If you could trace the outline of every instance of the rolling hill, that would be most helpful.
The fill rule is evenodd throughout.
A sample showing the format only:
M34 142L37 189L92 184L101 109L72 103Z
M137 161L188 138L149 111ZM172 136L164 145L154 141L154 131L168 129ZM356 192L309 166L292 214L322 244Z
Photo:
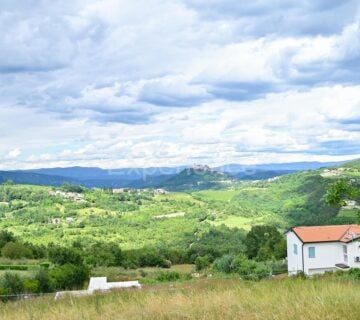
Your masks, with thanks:
M188 187L205 188L217 187L221 185L220 181L225 179L221 176L195 177L191 174L191 170L185 174L184 169L191 169L191 166L163 167L104 169L93 167L76 167L54 168L48 168L25 170L1 171L0 181L12 180L16 183L25 184L58 186L65 182L77 184L90 188L94 187L133 188L159 187L168 185L173 190L183 190ZM295 163L266 164L252 165L229 164L213 168L214 172L222 173L227 176L229 180L263 180L303 170L315 170L320 168L341 164L339 163L301 162ZM179 186L175 186L178 181ZM212 181L217 183L210 183Z
M168 242L175 246L185 246L193 241L194 234L201 234L212 227L219 228L223 225L232 228L250 229L255 224L272 224L283 230L290 226L302 224L353 223L357 221L357 209L329 205L326 201L327 194L334 183L341 180L351 181L356 191L352 196L352 201L360 201L359 188L360 171L358 167L359 160L342 166L294 173L268 180L252 181L235 181L229 176L206 167L198 167L185 170L158 184L172 192L165 194L157 194L152 190L132 190L118 194L113 194L105 189L85 190L84 197L85 202L78 202L61 197L50 196L51 188L19 185L9 185L0 187L0 228L7 228L26 240L46 243L50 241L68 243L81 239L90 242L101 239L115 242L126 248L137 248L149 245L161 245ZM62 222L55 226L50 222L57 217ZM166 219L155 219L156 216L172 216L176 218ZM65 222L71 217L71 223Z
M182 170L179 174L173 176L162 183L159 186L167 189L173 191L196 190L212 189L216 188L220 188L233 183L235 179L227 174L212 169L208 166L196 166Z
M41 185L44 186L60 186L65 183L80 184L82 182L74 178L54 175L50 175L28 172L20 172L4 171L0 171L0 184L7 181L11 181L17 184Z

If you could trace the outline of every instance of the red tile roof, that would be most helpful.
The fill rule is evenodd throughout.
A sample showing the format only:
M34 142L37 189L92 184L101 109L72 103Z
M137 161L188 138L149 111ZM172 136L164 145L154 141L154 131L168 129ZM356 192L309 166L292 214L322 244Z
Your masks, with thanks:
M349 242L355 239L360 237L360 225L332 225L328 226L322 226L300 227L296 227L290 228L300 239L303 243L310 242L338 242L336 241L345 242Z

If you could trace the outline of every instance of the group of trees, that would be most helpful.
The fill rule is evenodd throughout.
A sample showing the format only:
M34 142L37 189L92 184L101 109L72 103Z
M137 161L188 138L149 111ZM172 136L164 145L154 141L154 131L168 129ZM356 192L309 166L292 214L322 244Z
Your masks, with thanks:
M240 275L243 279L256 280L269 276L272 272L276 272L279 269L283 268L283 264L281 261L286 256L286 243L283 236L274 226L264 225L255 226L245 235L238 235L240 240L236 249L227 243L227 249L220 254L215 256L207 254L202 256L198 256L195 260L195 265L197 270L201 270L208 267L212 264L214 271L225 273L232 273ZM221 245L216 248L221 250ZM279 264L275 261L280 261Z
M212 228L197 238L185 248L168 246L148 247L132 250L122 251L117 244L101 242L88 244L77 241L70 246L64 247L51 243L47 246L39 246L28 243L23 243L12 234L6 231L0 231L0 249L3 256L11 259L28 258L28 257L50 261L42 267L31 277L23 279L16 274L6 273L0 280L0 294L14 294L22 292L28 292L32 293L45 292L62 289L81 288L89 276L91 267L104 266L120 266L126 268L160 267L169 268L172 264L193 263L198 271L208 268L212 265L215 271L226 273L235 273L246 279L251 279L255 280L270 274L272 268L264 261L275 261L285 257L285 239L274 226L255 226L246 234L241 230L224 227Z
M47 259L52 263L49 269L50 263L39 263L35 268L36 272L33 272L31 276L23 277L16 273L6 272L0 279L0 295L12 295L22 293L40 293L51 292L55 290L62 289L80 288L89 277L90 269L84 262L83 258L80 253L74 250L57 246L51 244L47 247L43 246L38 246L28 243L23 243L11 233L7 231L0 231L0 248L2 256L11 259L31 258L40 259ZM7 267L17 268L16 264Z
M331 205L335 207L340 207L344 205L346 199L360 200L360 189L359 182L355 181L350 181L342 179L331 184L328 189L325 198L326 202Z

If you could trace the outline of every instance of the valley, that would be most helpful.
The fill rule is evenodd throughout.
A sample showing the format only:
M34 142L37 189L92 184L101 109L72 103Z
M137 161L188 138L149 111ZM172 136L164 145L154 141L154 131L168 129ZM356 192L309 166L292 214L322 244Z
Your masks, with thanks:
M326 204L325 197L330 184L342 179L358 181L358 162L347 164L347 170L322 169L289 174L273 179L253 181L240 181L232 180L230 184L218 185L212 189L204 190L193 189L160 193L153 189L126 189L114 194L110 188L100 189L88 189L79 187L79 199L66 195L62 187L54 187L4 184L0 189L0 225L26 241L45 244L50 242L68 244L78 240L92 242L100 240L117 242L124 250L164 244L183 247L192 242L195 233L202 234L212 227L223 225L248 230L255 224L271 224L282 230L292 225L301 224L322 224L335 222L350 223L356 222L357 209L343 208ZM171 184L175 190L186 185L198 185L199 179L206 184L214 184L213 173L196 174L183 171L171 179ZM216 173L214 177L223 182L224 176ZM173 215L171 219L158 218L167 215ZM326 176L330 172L339 172L335 175Z

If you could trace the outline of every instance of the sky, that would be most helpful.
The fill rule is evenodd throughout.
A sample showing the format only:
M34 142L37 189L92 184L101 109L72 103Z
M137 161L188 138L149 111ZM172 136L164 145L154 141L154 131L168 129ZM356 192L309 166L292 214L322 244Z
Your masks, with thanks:
M11 169L68 166L96 166L106 168L164 166L191 164L221 165L230 163L249 164L306 161L337 161L360 158L360 2L356 0L255 0L249 1L227 0L0 0L0 169Z

